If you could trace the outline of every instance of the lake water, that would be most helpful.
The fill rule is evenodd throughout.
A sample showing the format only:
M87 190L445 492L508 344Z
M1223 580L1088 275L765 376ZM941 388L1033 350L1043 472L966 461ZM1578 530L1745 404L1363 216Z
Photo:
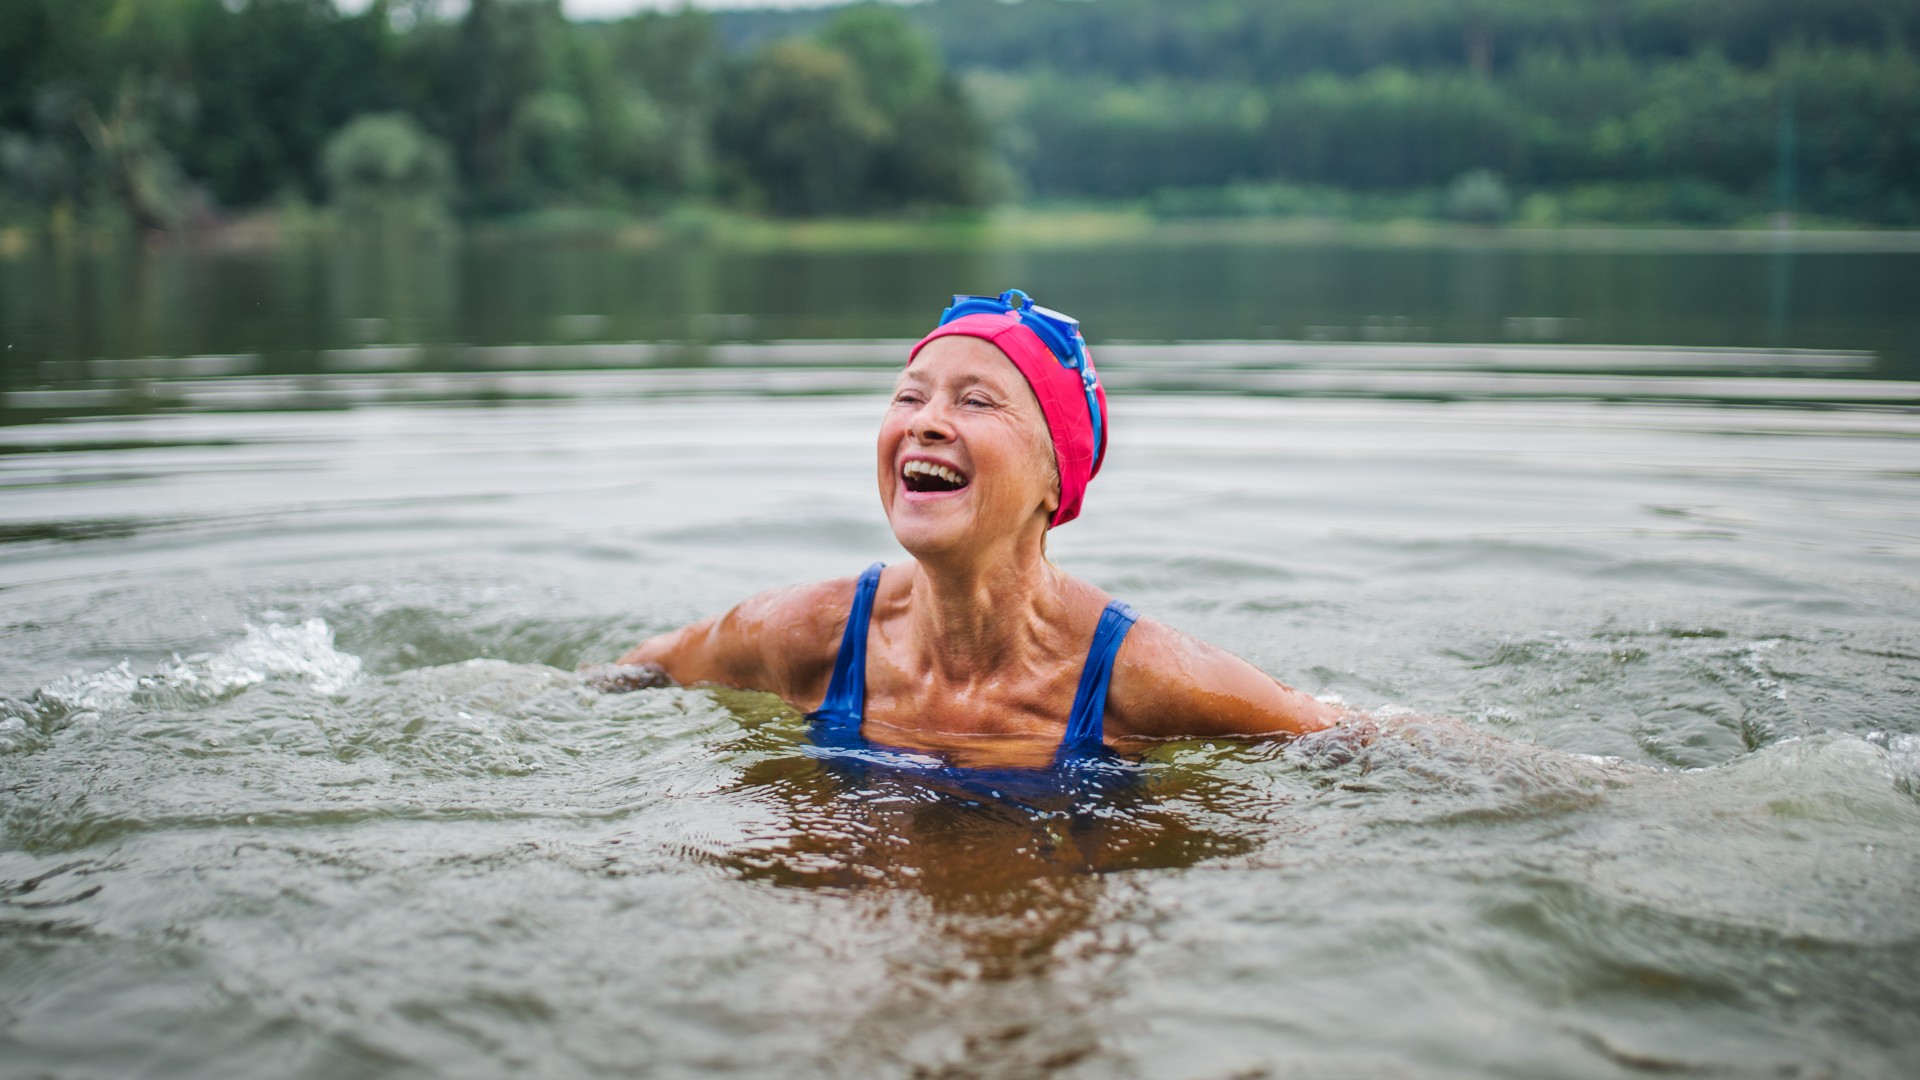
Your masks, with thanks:
M588 249L499 244L413 251L23 256L0 261L4 372L0 470L0 1071L10 1075L1168 1077L1911 1076L1920 1060L1920 388L1913 365L1920 255L1192 245L856 254ZM871 490L872 436L892 367L947 294L1016 284L1085 319L1113 396L1113 451L1080 519L1051 540L1063 567L1297 685L1388 717L1396 733L1353 759L1307 745L1170 743L1105 801L1033 808L890 783L854 790L807 755L804 723L776 700L714 689L594 693L572 671L759 589L899 558Z

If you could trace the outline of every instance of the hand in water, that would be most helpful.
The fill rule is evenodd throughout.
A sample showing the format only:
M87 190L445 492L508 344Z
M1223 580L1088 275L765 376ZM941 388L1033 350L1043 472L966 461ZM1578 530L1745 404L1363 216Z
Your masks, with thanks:
M675 685L661 667L653 664L599 664L595 665L581 665L577 670L585 684L604 693L622 693L642 689Z

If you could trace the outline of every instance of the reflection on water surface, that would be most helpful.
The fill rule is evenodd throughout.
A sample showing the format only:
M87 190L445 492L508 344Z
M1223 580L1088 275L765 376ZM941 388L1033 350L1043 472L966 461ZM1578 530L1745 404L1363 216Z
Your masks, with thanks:
M382 248L324 247L257 253L29 253L0 260L0 390L17 393L56 389L104 391L87 408L108 406L150 381L278 377L690 366L725 361L729 346L769 342L913 340L955 289L998 291L1008 282L1046 283L1045 302L1082 319L1095 347L1129 341L1353 343L1370 347L1443 343L1496 344L1546 357L1566 345L1731 349L1748 356L1785 349L1865 357L1878 377L1920 379L1920 322L1910 300L1920 252L1825 252L1789 239L1742 250L1602 250L1461 243L1420 246L1174 242L1053 249L862 252L763 252L676 246L651 249L473 243ZM1627 370L1603 360L1586 370Z

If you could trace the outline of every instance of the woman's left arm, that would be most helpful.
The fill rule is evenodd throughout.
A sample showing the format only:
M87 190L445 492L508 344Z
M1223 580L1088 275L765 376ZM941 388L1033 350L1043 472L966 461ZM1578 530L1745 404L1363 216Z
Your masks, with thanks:
M1169 738L1220 736L1262 737L1296 736L1333 727L1359 715L1287 686L1234 654L1149 619L1139 620L1116 655L1105 724L1110 737Z

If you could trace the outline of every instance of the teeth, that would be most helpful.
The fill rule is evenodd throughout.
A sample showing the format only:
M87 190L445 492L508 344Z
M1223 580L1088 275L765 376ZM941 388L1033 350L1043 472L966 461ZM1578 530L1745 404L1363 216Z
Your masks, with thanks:
M903 474L909 476L926 476L938 478L954 485L962 485L966 482L959 473L945 466L934 463L916 460L906 463L903 469Z

